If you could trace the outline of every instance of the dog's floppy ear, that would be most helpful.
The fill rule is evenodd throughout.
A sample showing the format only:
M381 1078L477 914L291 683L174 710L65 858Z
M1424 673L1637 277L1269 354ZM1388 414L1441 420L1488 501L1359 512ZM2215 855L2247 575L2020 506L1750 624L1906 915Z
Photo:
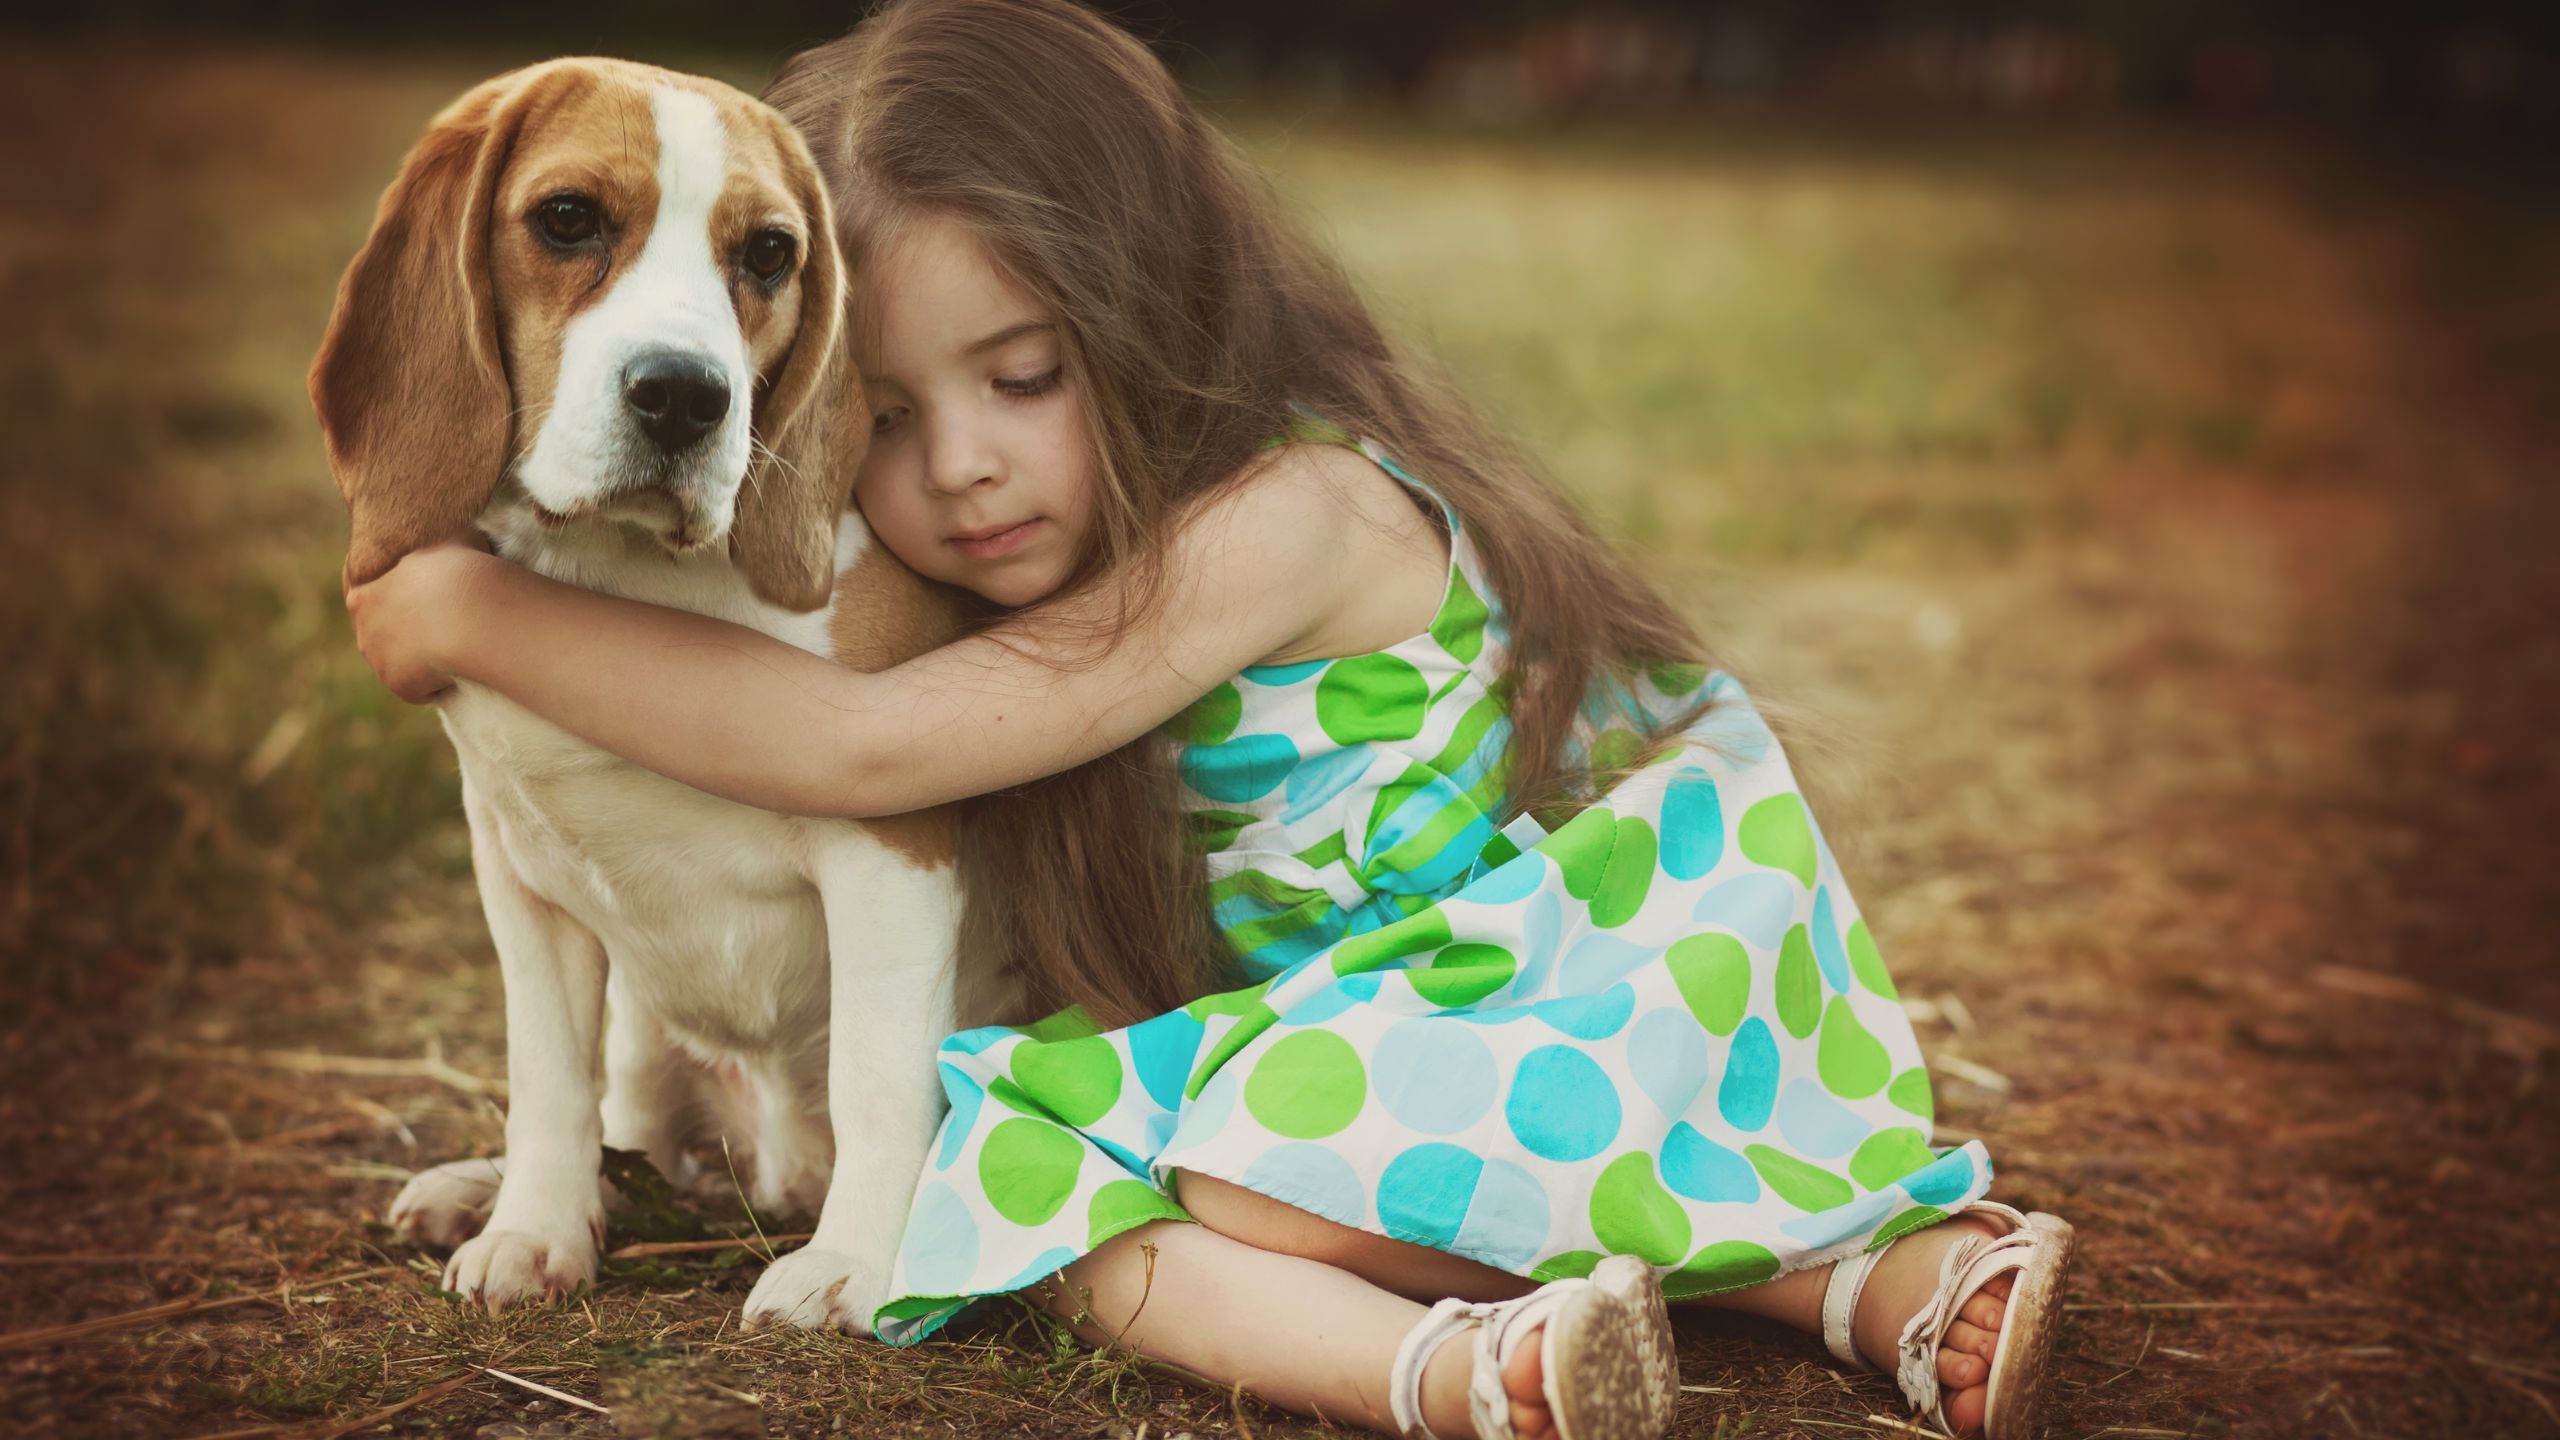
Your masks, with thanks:
M758 597L788 610L809 611L825 605L833 585L836 523L850 501L853 476L868 444L869 428L858 411L859 381L842 340L848 280L823 182L798 131L775 116L771 123L808 225L807 254L801 271L798 324L789 350L769 379L760 381L752 420L758 444L743 483L730 536L731 555Z
M511 406L491 297L489 244L496 187L540 71L516 71L482 83L437 115L382 198L370 235L344 275L327 330L307 378L333 471L351 511L352 533L343 579L350 588L379 577L409 551L465 527L485 504L508 458Z

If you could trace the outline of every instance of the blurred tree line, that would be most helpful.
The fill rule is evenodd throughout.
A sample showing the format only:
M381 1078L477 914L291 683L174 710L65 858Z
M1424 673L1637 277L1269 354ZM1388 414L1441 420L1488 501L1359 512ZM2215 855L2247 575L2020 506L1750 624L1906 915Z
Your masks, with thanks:
M1102 0L1102 7L1158 42L1187 70L1239 89L1289 87L1448 105L1491 119L1700 100L1761 100L2031 111L2089 108L2264 114L2537 133L2560 128L2560 0L1663 0ZM293 37L332 42L451 45L493 41L612 52L650 44L785 50L839 33L864 7L860 0L628 0L611 6L526 6L519 0L450 0L419 6L349 6L337 0L108 0L87 6L17 11L0 24L14 31Z

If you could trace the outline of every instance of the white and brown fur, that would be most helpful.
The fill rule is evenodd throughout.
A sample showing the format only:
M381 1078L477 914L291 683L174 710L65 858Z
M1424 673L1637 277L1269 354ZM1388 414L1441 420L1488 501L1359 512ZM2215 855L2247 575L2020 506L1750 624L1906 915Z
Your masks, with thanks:
M799 136L774 112L726 86L624 62L569 59L498 76L449 106L408 157L344 283L310 380L334 470L353 512L348 583L372 580L410 550L474 524L505 557L573 585L721 617L864 670L883 669L948 637L954 619L929 587L875 544L848 499L866 425L839 338L846 281L819 176ZM443 1283L489 1307L562 1296L595 1275L606 1203L599 1146L640 1150L683 1187L701 1179L691 1146L722 1137L739 1157L758 1211L820 1208L813 1241L769 1267L747 1300L746 1320L868 1330L943 1103L933 1053L942 1034L1010 1011L1009 983L958 965L954 818L945 811L857 823L785 817L717 799L608 755L487 690L463 683L439 704L459 760L477 878L504 973L510 1095L505 1156L440 1165L410 1180L389 1215L412 1238L455 1247ZM700 442L672 451L644 436L623 394L633 355L670 348L723 376L734 403ZM589 251L562 253L535 234L535 208L571 190L596 200L610 221ZM734 258L760 228L794 235L800 259L781 286L761 285Z

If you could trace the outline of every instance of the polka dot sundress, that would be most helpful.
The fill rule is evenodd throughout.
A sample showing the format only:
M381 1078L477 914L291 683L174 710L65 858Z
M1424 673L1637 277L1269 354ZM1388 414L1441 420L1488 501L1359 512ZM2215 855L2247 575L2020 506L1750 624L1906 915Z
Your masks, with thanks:
M1443 504L1451 551L1445 595L1427 631L1374 654L1244 670L1167 725L1212 877L1217 919L1256 983L1108 1033L1073 1008L1026 1027L987 1026L950 1035L938 1055L950 1109L920 1179L877 1335L896 1345L919 1342L979 1298L1027 1287L1132 1226L1187 1215L1167 1191L1174 1167L1227 1180L1348 1226L1438 1248L1537 1280L1585 1274L1607 1253L1632 1253L1657 1267L1674 1299L1738 1288L1878 1245L1980 1199L1992 1175L1981 1143L1933 1149L1929 1077L1880 955L1772 735L1731 676L1674 666L1595 686L1575 748L1602 766L1636 753L1631 721L1703 710L1680 745L1645 764L1551 835L1526 818L1499 829L1509 739L1503 615L1458 516ZM1365 443L1370 459L1428 496L1428 489Z

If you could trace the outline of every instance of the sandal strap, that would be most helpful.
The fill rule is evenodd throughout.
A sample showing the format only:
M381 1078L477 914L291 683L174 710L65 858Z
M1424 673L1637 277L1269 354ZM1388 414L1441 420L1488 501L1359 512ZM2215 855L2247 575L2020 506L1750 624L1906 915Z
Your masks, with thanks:
M1393 1362L1389 1379L1389 1406L1392 1420L1405 1440L1443 1440L1424 1423L1419 1396L1421 1377L1430 1359L1445 1342L1481 1319L1480 1306L1455 1297L1438 1301L1402 1340Z
M1858 1301L1883 1252L1879 1249L1844 1258L1831 1266L1822 1309L1822 1338L1831 1356L1853 1370L1874 1370L1878 1368L1855 1349L1853 1323Z
M1950 1434L1953 1426L1942 1410L1936 1358L1946 1331L1966 1302L1998 1274L2025 1269L2043 1236L2026 1225L2023 1213L1994 1202L1979 1202L1961 1214L1981 1213L2007 1221L2011 1229L1996 1238L1968 1232L1949 1247L1942 1261L1936 1293L1908 1321L1897 1340L1897 1385L1908 1404Z
M1510 1360L1533 1329L1547 1324L1592 1282L1578 1277L1551 1282L1530 1293L1489 1307L1492 1312L1476 1335L1469 1392L1469 1413L1480 1440L1514 1440L1510 1420L1510 1398L1503 1379ZM1548 1350L1544 1385L1552 1397L1559 1382L1552 1365L1552 1350ZM1541 1332L1541 1341L1553 1334L1552 1326Z

